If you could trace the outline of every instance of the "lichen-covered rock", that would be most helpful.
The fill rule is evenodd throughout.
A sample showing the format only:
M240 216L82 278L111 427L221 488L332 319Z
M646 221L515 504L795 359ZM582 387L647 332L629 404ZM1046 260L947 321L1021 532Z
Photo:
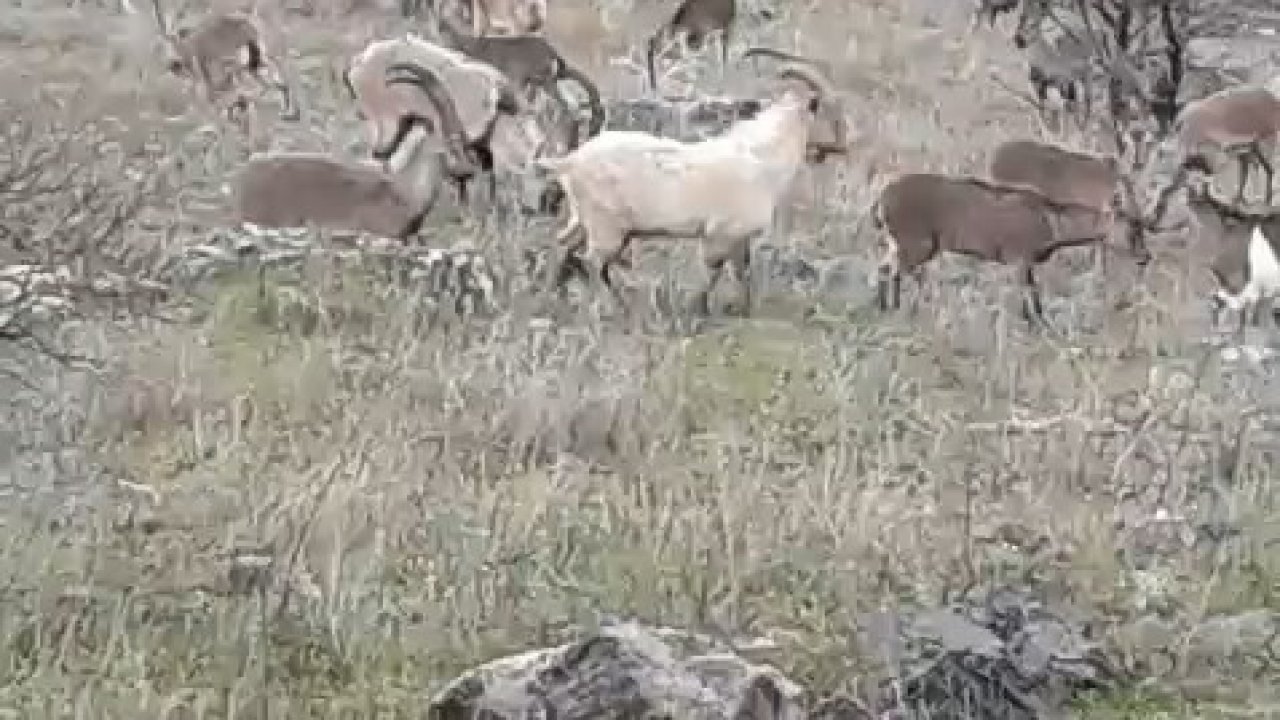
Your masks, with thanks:
M892 692L885 692L875 703L882 717L926 717L935 720L987 717L1035 719L1060 710L1080 691L1113 687L1119 679L1081 622L1052 611L1029 594L1009 589L1001 589L955 602L951 607L901 617L885 612L863 621L869 647L877 649L884 662Z
M434 720L509 720L537 718L564 720L583 720L679 718L683 720L798 720L805 717L801 688L770 666L754 664L729 650L713 647L695 636L684 636L678 644L669 633L630 623L606 625L578 642L495 660L459 676L433 699L428 716Z
M686 100L647 99L618 99L609 103L606 128L612 130L635 130L688 141L703 139L718 134L738 120L753 117L765 106L760 99L718 98L705 98Z

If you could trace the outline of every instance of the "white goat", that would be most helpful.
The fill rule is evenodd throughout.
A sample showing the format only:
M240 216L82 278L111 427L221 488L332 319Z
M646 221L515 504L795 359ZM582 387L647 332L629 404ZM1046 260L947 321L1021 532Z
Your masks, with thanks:
M750 242L770 228L776 210L811 150L810 128L823 100L831 96L827 85L810 67L792 62L780 74L787 86L781 97L755 117L737 123L719 136L698 142L683 142L633 131L605 131L562 158L538 160L537 165L554 175L563 189L568 209L567 224L556 239L563 244L576 235L582 236L566 250L556 281L562 285L574 271L605 282L620 303L622 298L610 275L634 237L703 238L704 259L712 277L697 299L697 310L709 315L709 294L727 264L732 264L744 286L743 314L750 313L751 297L749 284ZM815 155L840 152L846 139L843 124L836 143L826 143Z

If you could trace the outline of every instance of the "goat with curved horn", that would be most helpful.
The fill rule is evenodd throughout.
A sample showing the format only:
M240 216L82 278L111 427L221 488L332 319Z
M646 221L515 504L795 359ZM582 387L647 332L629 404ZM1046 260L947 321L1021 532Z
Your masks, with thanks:
M511 175L521 193L531 188L519 182L531 160L543 152L547 135L534 114L524 109L510 80L494 67L409 33L400 37L373 41L350 60L345 79L368 129L369 145L376 157L385 157L394 152L405 123L421 117L447 141L448 174L463 206L469 205L468 183L477 170L485 171L491 196L496 198L498 173ZM387 75L391 66L397 66L394 77Z
M565 247L556 280L561 286L576 273L605 284L624 307L626 303L611 270L628 265L627 250L633 240L685 238L701 240L710 281L696 297L696 311L709 314L709 292L729 265L741 280L750 276L751 242L768 231L802 164L818 155L811 146L811 132L819 110L830 96L827 84L812 68L797 63L784 69L782 77L788 80L781 97L750 119L740 120L718 136L695 142L683 142L638 131L604 131L564 157L539 160L535 164L557 180L564 192L569 217L557 238ZM749 281L743 287L742 313L749 313L752 302ZM843 130L838 127L837 141L843 145Z
M758 46L745 49L742 58L763 57L783 61L777 75L781 80L800 83L813 95L812 108L814 119L808 135L808 161L822 163L829 155L847 155L850 143L848 124L842 108L835 100L836 92L829 79L832 73L828 63L818 60L771 48Z
M408 84L420 89L432 104L438 120L438 131L444 143L449 160L450 174L457 176L469 176L475 173L481 164L475 151L468 142L456 106L440 78L428 70L412 63L394 63L386 69L386 85ZM402 120L396 135L385 148L374 148L374 158L381 160L387 160L412 125L412 118L407 116Z
M190 76L200 85L208 102L216 106L224 95L234 93L235 97L224 112L247 109L248 99L237 84L245 74L262 90L273 90L279 94L282 103L281 119L294 120L300 118L300 110L277 60L272 57L265 42L265 32L256 18L240 12L214 14L206 17L193 27L171 31L158 0L152 0L151 4L158 30L168 49L167 69L174 74Z

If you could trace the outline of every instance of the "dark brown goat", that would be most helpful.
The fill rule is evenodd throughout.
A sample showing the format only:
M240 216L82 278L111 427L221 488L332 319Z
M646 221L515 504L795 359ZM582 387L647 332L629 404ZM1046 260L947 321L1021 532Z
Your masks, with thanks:
M1028 292L1023 314L1029 319L1045 322L1033 270L1062 248L1103 242L1111 234L1106 214L1088 205L1055 202L1029 188L999 185L972 177L914 173L898 177L883 189L874 209L875 226L885 232L881 240L883 253L877 286L881 308L889 307L889 288L892 284L892 303L896 308L900 303L901 274L905 271L922 281L923 265L944 250L1020 267L1021 280ZM1129 248L1140 265L1151 259L1139 233L1130 233Z
M679 35L683 35L689 48L696 50L700 49L710 34L718 31L721 35L721 63L727 65L732 26L736 16L736 0L682 0L673 15L657 29L647 42L646 53L646 67L650 89L657 90L656 59L662 48L671 42Z
M591 110L591 118L586 136L591 137L597 134L605 123L605 114L598 89L589 77L566 62L545 37L534 35L477 36L466 33L447 15L432 11L438 38L446 46L495 67L510 79L514 85L528 96L534 89L543 91L558 105L570 122L566 150L574 149L579 143L577 122L558 86L558 80L571 79L586 92Z
M1004 141L996 148L989 163L988 172L992 180L1003 185L1027 185L1056 202L1088 205L1104 213L1115 206L1120 198L1122 176L1118 159L1113 156L1100 156L1074 151L1057 145L1031 140Z

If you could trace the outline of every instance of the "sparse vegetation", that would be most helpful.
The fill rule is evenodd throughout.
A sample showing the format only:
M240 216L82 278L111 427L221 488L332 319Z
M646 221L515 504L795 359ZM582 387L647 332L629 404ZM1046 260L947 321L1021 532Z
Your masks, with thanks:
M1280 432L1280 393L1266 361L1230 360L1206 339L1210 249L1172 233L1147 239L1156 261L1139 277L1126 262L1081 269L1069 250L1041 271L1045 312L1066 335L1057 338L1031 331L1016 313L1016 283L993 281L1004 269L945 258L930 276L928 313L868 312L876 243L865 213L889 174L908 171L981 173L1000 140L1035 136L1036 119L977 68L989 65L1008 85L1025 80L1001 27L969 29L973 6L941 1L859 2L781 6L774 20L734 28L746 45L770 44L827 61L858 139L851 155L799 179L778 226L813 257L849 260L857 271L806 299L784 286L758 298L759 314L688 331L661 301L629 318L604 316L590 291L563 302L523 279L521 250L550 240L552 219L495 220L474 232L429 214L427 238L435 246L473 239L509 279L496 318L424 315L422 299L376 264L317 253L295 267L251 268L193 285L172 268L182 250L224 232L222 184L246 154L199 131L150 55L105 30L130 21L89 4L70 12L24 4L0 12L0 66L32 73L0 72L0 199L0 266L28 264L73 278L66 315L0 315L0 474L6 494L0 526L0 715L24 718L262 718L417 717L447 680L487 659L556 643L610 615L713 633L767 636L778 646L771 661L816 698L872 694L886 672L859 630L867 612L934 607L968 587L1017 586L1084 617L1126 682L1075 701L1077 718L1267 717L1276 713L1280 644L1261 630L1280 613L1280 498L1273 475ZM334 150L362 130L336 73L367 40L343 37L344 23L280 13L307 118L271 127L273 149ZM628 2L563 0L547 9L547 36L611 98L625 96L626 76L591 57L626 54ZM695 244L643 244L630 283L687 291ZM725 86L743 95L764 94L749 64L732 67Z

